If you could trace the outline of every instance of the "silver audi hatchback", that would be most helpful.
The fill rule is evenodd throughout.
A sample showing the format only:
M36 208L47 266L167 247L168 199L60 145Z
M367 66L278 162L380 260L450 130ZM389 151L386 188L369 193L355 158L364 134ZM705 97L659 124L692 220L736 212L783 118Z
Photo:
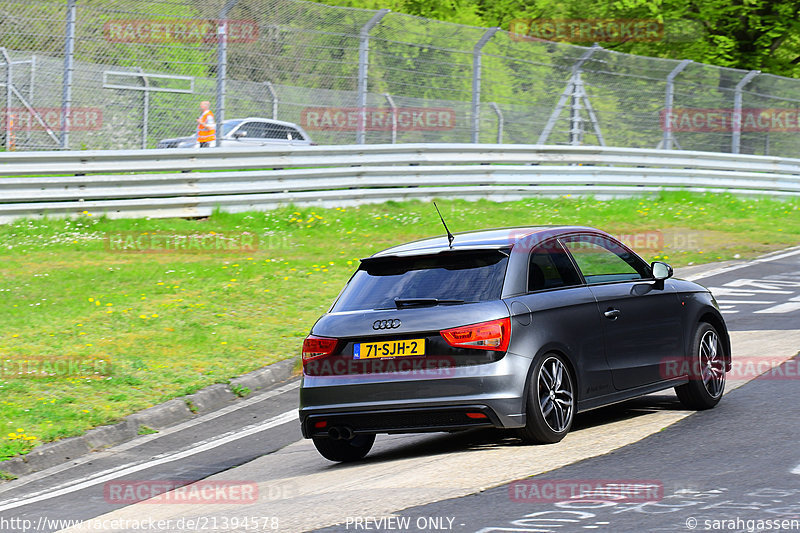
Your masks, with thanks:
M701 285L673 278L670 265L657 261L650 264L608 234L589 227L532 227L499 229L431 238L390 248L364 259L329 311L316 322L302 347L303 370L299 412L302 432L329 461L351 461L363 458L370 450L376 434L463 430L476 427L515 428L526 442L551 443L561 440L571 427L575 413L673 387L682 403L693 410L714 407L723 395L726 373L731 367L729 334L713 296Z

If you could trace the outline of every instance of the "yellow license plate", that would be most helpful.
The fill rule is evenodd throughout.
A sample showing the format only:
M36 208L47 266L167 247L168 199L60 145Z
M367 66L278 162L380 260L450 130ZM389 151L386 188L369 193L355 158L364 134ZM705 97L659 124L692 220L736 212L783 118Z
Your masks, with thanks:
M420 356L425 355L425 339L412 339L410 340L400 340L370 343L358 343L354 345L354 359L365 359L391 357Z

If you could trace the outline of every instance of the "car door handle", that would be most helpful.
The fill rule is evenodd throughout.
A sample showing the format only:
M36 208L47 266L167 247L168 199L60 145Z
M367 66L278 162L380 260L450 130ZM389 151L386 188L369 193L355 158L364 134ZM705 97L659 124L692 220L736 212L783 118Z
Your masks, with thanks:
M615 320L621 315L621 311L617 309L611 308L610 308L604 312L604 316L607 318L611 320Z

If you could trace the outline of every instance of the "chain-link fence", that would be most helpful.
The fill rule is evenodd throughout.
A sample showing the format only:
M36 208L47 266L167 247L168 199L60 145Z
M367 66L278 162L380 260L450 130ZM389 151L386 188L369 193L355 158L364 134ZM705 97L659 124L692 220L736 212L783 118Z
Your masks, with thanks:
M0 0L0 109L3 113L2 146L6 149L106 149L154 147L160 139L193 135L201 100L209 100L218 120L251 117L271 118L300 124L318 144L414 142L480 142L577 144L701 150L794 156L797 150L800 80L682 61L651 58L524 37L504 30L465 26L389 12L336 7L295 0Z

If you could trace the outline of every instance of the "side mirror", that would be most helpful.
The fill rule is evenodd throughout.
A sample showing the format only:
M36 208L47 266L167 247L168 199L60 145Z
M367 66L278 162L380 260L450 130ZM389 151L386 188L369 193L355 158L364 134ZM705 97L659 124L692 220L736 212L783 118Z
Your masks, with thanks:
M659 261L654 261L651 265L652 270L654 278L658 281L662 281L669 278L673 276L673 270L671 266L666 263Z
M248 136L246 131L240 131L242 130L238 131L232 136L237 139Z

